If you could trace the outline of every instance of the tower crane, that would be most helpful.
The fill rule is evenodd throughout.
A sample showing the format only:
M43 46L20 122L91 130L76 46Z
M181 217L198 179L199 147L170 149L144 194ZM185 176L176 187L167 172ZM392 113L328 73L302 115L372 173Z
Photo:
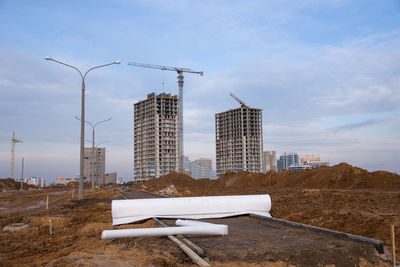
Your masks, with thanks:
M247 108L248 107L242 100L237 97L232 93L230 93L230 96L234 99L241 104L241 107L246 107Z
M184 155L183 154L183 96L184 72L189 73L198 74L203 77L203 71L195 71L188 68L172 67L159 65L139 63L135 62L129 62L128 65L140 67L150 68L164 70L173 71L177 72L178 76L179 100L179 147L178 151L179 163L179 170L181 173L184 169L183 168Z
M18 143L23 143L23 141L18 139L15 137L15 133L13 132L12 138L12 142L11 157L11 178L14 179L15 163L15 144Z

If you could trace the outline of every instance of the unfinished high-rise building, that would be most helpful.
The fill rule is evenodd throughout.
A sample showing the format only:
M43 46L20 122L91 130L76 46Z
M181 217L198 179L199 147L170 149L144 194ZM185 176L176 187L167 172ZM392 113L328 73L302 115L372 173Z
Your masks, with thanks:
M243 171L254 172L262 172L263 135L262 126L262 109L250 108L242 104L241 108L232 109L215 115L216 131L216 165L217 175L220 177L228 171L237 172Z
M179 119L178 112L178 100L177 96L171 96L171 94L162 93L158 95L152 93L147 95L147 99L134 104L134 176L136 181L142 181L147 179L160 177L174 171L178 171L179 166L178 146L179 130L178 123Z

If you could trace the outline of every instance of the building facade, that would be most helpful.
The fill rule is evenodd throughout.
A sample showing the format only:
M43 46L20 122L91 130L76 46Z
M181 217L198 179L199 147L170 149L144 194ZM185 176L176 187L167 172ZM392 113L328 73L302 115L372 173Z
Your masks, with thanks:
M329 166L329 162L324 160L321 160L319 156L311 155L305 155L301 157L300 160L303 165L307 165L310 166L311 169L315 169L324 166Z
M279 173L283 171L284 170L289 170L289 167L293 165L293 166L297 166L300 165L299 155L296 153L285 153L279 157L278 164L278 171Z
M140 181L160 177L174 171L178 171L179 166L178 149L179 132L178 125L179 116L178 115L178 100L177 96L171 96L171 94L162 93L158 95L152 93L147 95L147 99L134 104L134 179Z
M95 185L101 185L104 183L105 167L105 152L106 154L105 148L93 148L89 147L91 148L84 148L84 181L87 182L92 183L93 180Z
M246 106L242 106L241 108L234 109L219 113L215 115L216 141L216 171L218 176L220 177L228 171L237 172L243 171L254 172L262 172L263 141L262 136L263 135L262 126L262 109L250 108Z
M201 166L209 169L212 169L212 161L211 159L203 158L198 158L200 159L196 159L195 162Z
M271 170L277 171L277 166L276 151L264 151L263 154L263 173L266 173Z
M31 177L26 177L24 178L24 182L30 185L33 185L39 187L44 187L46 185L45 180L45 179L41 177L29 176Z
M71 182L77 182L80 180L74 177L57 177L56 180L56 185L66 185Z
M188 157L184 157L184 172L189 175L193 178L196 179L204 178L215 179L217 178L215 170L212 169L212 160L203 158L194 161L190 161Z

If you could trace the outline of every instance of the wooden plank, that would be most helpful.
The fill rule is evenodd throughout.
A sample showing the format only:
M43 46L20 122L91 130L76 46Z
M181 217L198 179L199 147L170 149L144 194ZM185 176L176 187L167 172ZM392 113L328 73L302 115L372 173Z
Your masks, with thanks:
M203 256L204 254L204 250L182 235L177 235L178 238L198 254L198 255ZM168 225L167 225L159 219L157 218L153 218L157 223L165 227L168 227Z

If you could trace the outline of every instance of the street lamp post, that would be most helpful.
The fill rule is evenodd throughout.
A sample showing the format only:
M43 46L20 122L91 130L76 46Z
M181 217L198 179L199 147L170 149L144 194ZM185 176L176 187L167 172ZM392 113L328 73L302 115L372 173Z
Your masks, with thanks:
M82 199L84 195L84 184L83 180L84 174L84 135L85 105L85 80L86 76L91 70L111 65L116 64L120 64L120 61L116 61L111 63L106 64L93 67L89 69L83 74L82 73L79 69L73 66L54 59L49 57L45 57L45 60L49 60L66 66L75 69L80 75L82 80L81 81L81 125L80 148L80 175L79 184L78 199Z
M111 120L112 118L111 116L109 119L103 120L98 122L94 124L88 121L84 121L92 127L92 156L95 156L96 163L95 170L96 170L95 175L96 173L96 180L97 180L96 184L98 185L98 178L99 180L98 173L98 167L97 154L95 155L95 130L96 126L100 124ZM92 177L91 181L92 185L92 191L94 191L94 180ZM75 116L76 120L80 120L79 118Z

